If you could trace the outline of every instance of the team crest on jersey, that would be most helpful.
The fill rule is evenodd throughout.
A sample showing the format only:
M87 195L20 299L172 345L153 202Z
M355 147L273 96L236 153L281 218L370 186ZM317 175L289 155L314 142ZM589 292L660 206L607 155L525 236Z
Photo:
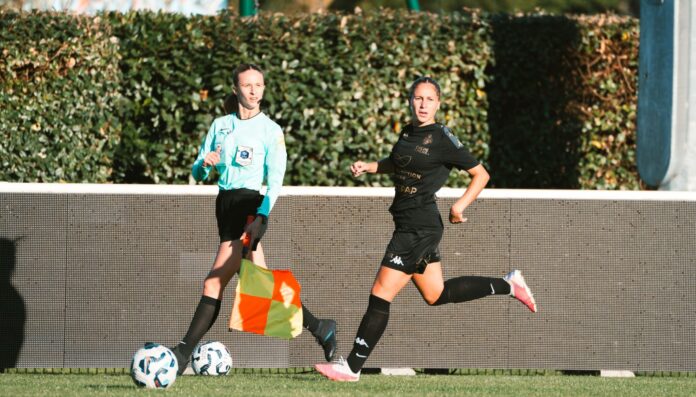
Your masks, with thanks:
M451 141L455 146L458 149L463 147L463 145L456 136L452 133L450 129L444 126L443 130L444 132Z
M422 143L424 145L430 145L432 143L433 139L432 134L428 134L424 139Z
M247 166L251 164L253 159L253 147L245 146L240 145L237 150L237 154L236 155L235 160L238 164L243 166Z

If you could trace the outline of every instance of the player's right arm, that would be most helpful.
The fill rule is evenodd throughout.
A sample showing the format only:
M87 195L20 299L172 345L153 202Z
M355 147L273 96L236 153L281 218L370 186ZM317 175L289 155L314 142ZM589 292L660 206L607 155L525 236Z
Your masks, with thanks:
M213 165L217 164L220 160L220 149L214 150L213 148L215 136L215 122L213 122L210 127L208 132L203 142L200 147L198 155L192 167L192 176L197 181L203 181L207 178Z
M392 173L394 170L394 166L390 158L388 157L375 162L368 162L358 161L354 162L351 166L351 171L354 177L357 177L365 173Z

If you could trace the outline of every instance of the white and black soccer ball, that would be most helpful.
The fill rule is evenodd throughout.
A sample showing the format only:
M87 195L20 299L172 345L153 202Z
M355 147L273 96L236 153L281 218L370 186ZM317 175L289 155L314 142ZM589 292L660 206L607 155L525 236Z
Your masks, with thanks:
M159 389L167 388L174 384L177 376L178 364L177 360L172 351L168 348L159 344L148 342L134 354L131 364L131 376L136 385L140 387Z
M215 341L207 341L200 344L195 348L191 357L191 366L194 372L198 375L218 376L228 374L232 367L232 358L227 348L221 342Z

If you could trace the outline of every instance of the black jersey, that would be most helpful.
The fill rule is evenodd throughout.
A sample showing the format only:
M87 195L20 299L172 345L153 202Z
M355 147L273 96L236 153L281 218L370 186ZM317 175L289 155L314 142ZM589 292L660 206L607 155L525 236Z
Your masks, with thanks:
M444 184L447 180L450 172L453 167L464 170L476 167L479 163L470 153L451 131L447 126L437 123L422 127L416 127L410 124L401 131L399 139L394 146L390 155L390 159L395 167L392 179L395 185L395 196L390 210L397 226L408 226L442 228L443 226L435 201L435 194Z

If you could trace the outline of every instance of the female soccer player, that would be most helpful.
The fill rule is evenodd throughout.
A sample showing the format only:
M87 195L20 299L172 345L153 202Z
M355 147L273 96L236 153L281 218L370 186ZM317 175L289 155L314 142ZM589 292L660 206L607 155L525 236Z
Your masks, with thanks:
M435 122L435 116L440 104L440 86L430 77L421 77L412 84L409 97L412 114L412 123L404 128L389 157L376 162L355 161L350 168L355 178L365 173L391 173L395 186L395 197L390 208L395 226L392 238L387 247L369 297L368 306L359 326L352 350L346 360L341 357L338 362L315 365L316 369L327 378L337 381L358 381L361 369L378 342L387 326L391 301L411 279L429 306L462 302L482 298L489 295L510 295L521 301L533 312L537 311L536 303L520 272L516 269L502 278L466 276L450 279L444 282L438 246L442 236L444 227L435 200L435 194L445 183L452 167L466 170L472 177L471 183L460 198L450 208L449 221L454 224L465 222L463 212L476 198L488 182L490 175L446 126Z
M265 88L263 71L254 64L241 64L234 70L236 109L233 113L214 120L201 147L192 168L193 177L198 181L205 180L214 166L219 174L219 193L216 200L216 214L220 243L217 254L211 269L204 282L203 292L187 333L182 340L172 349L179 362L179 373L183 373L193 350L197 344L214 323L219 313L224 288L240 268L243 248L242 239L247 236L251 244L251 259L255 264L265 267L263 251L259 241L265 233L269 214L280 192L286 167L287 157L282 129L259 109ZM335 320L318 320L303 306L303 326L313 334L323 349L327 361L331 361L336 349ZM267 191L265 197L259 193L265 178L267 182ZM247 225L248 216L255 218Z

